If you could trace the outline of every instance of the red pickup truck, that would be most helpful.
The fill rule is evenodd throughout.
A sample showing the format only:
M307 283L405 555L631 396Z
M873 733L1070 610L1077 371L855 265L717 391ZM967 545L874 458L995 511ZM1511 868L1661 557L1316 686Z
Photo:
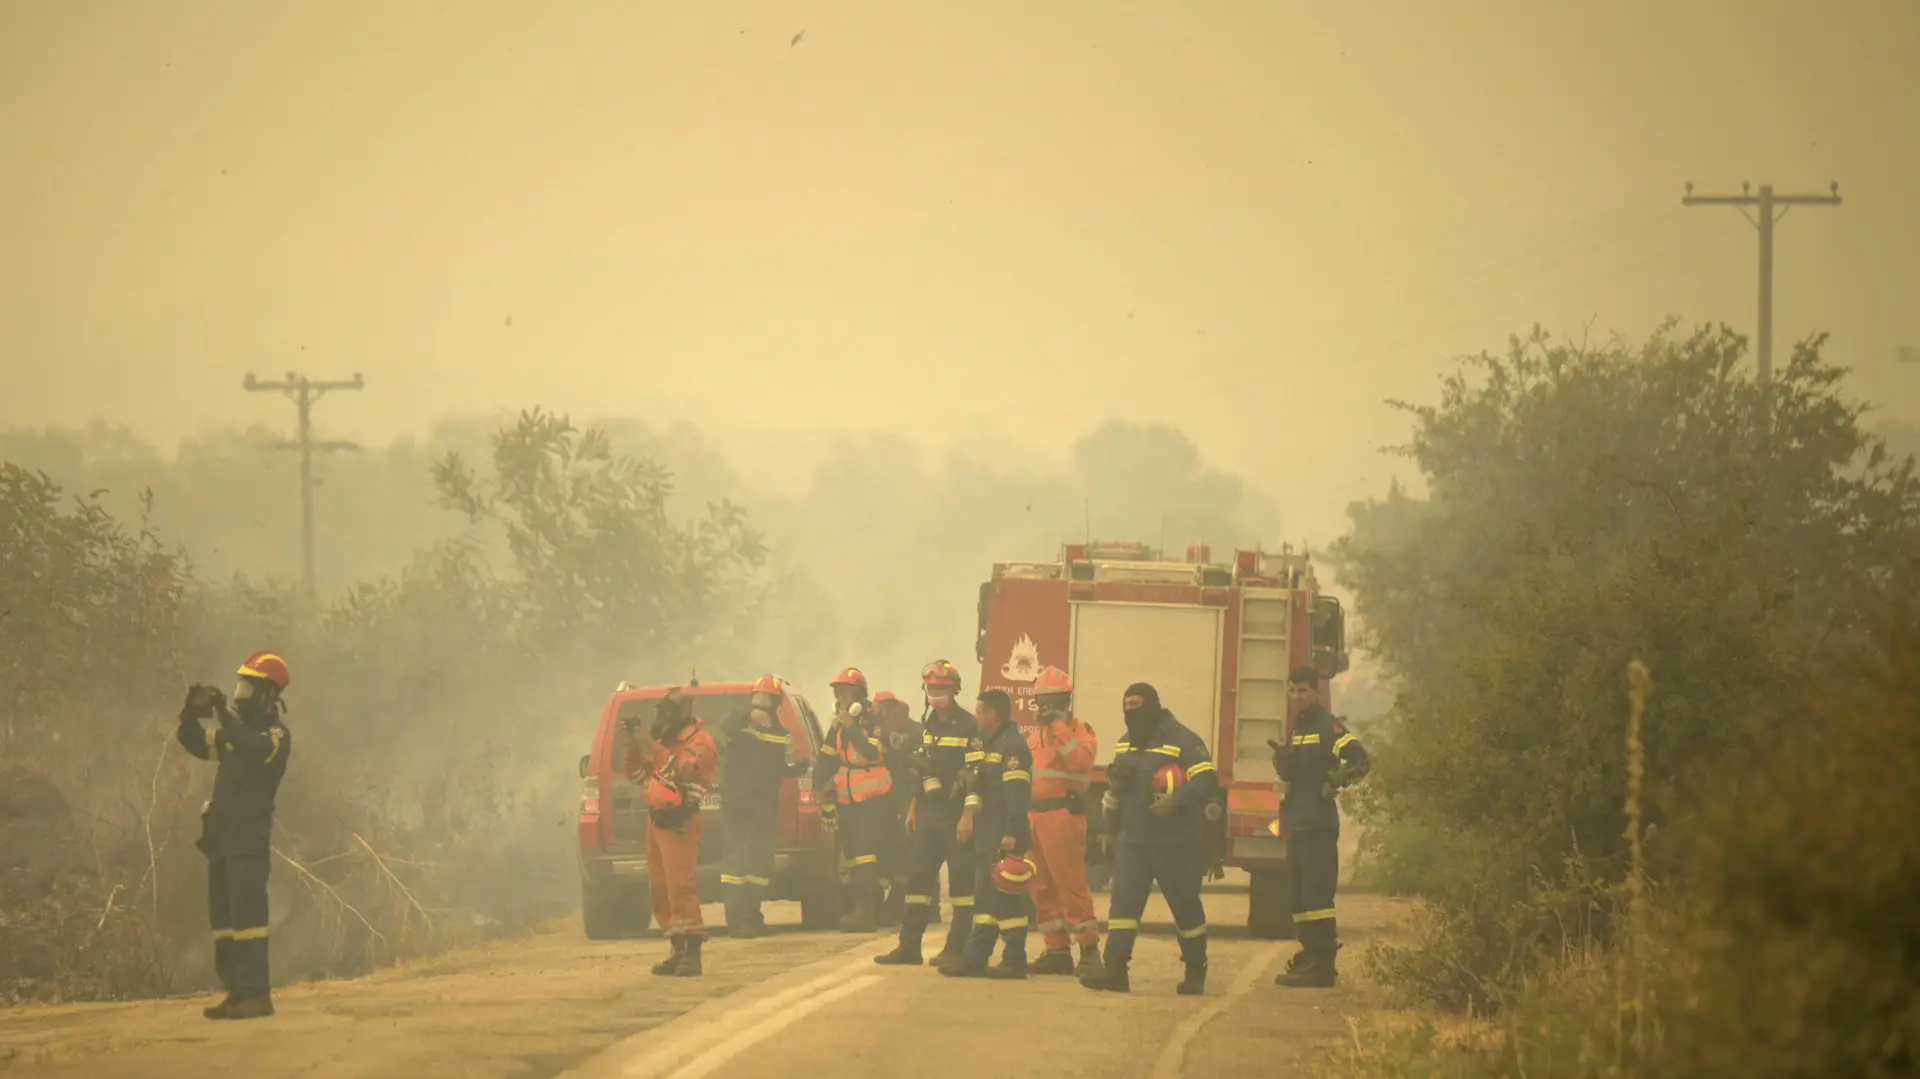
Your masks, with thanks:
M630 686L623 682L607 701L600 716L591 751L580 759L579 772L584 782L577 829L584 929L590 940L636 935L648 927L651 917L646 864L646 829L648 816L641 787L625 775L629 736L625 721L636 717L642 720L634 732L643 750L655 703L672 685ZM809 776L784 781L779 814L776 865L770 898L801 901L803 923L810 928L831 928L839 917L841 881L834 837L821 829ZM725 797L725 736L719 727L749 706L751 682L702 682L685 687L696 712L720 745L721 756L712 788L701 806L705 822L699 862L699 888L704 901L719 901L718 865L728 842L721 806ZM811 761L819 751L823 729L808 702L783 681L778 717L793 741L796 755Z

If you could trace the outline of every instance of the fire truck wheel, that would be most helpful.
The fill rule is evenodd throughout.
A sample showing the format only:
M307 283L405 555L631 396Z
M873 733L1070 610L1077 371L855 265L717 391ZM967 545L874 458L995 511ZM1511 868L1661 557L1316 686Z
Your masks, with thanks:
M1248 930L1250 936L1260 939L1292 939L1296 936L1291 908L1288 877L1285 869L1252 871L1249 896Z
M644 886L637 888L624 884L592 885L582 882L582 917L585 934L589 940L625 939L637 936L646 928L651 918L650 897Z

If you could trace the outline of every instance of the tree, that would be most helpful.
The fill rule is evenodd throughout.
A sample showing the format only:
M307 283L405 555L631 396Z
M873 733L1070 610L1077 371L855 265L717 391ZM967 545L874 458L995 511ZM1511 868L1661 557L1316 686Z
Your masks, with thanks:
M1448 380L1438 405L1401 405L1415 420L1406 453L1418 464L1430 495L1361 504L1336 552L1375 653L1401 689L1373 781L1378 808L1391 820L1419 822L1438 837L1452 870L1426 882L1438 922L1424 952L1400 955L1401 971L1444 1000L1487 1003L1557 953L1567 926L1588 924L1594 898L1623 877L1621 671L1631 658L1646 661L1662 687L1645 733L1651 820L1667 828L1708 777L1795 724L1790 689L1858 644L1857 612L1884 589L1920 534L1920 491L1910 462L1893 463L1860 424L1863 408L1838 396L1843 371L1821 358L1819 339L1802 344L1769 390L1740 373L1744 342L1723 328L1676 339L1667 329L1638 349L1570 347L1537 333L1501 357L1479 356Z

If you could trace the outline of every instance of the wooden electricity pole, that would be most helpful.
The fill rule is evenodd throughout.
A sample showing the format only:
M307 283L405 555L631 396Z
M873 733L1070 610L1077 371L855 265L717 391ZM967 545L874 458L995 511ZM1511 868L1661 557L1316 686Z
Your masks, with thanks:
M1758 325L1756 337L1759 381L1764 384L1770 380L1772 369L1772 308L1774 245L1774 226L1793 207L1799 205L1837 206L1841 204L1837 182L1832 184L1828 195L1794 194L1777 194L1769 183L1760 185L1757 192L1752 192L1750 184L1743 184L1740 195L1693 195L1693 184L1688 182L1682 204L1689 207L1706 205L1735 207L1755 225L1759 235ZM1753 207L1756 212L1749 215L1747 207Z
M311 406L330 390L360 390L365 387L361 375L356 373L350 380L313 380L290 371L280 382L262 382L250 371L243 380L243 388L250 392L281 392L295 402L297 410L297 438L279 443L277 448L297 450L301 455L302 589L310 597L316 594L313 498L314 482L312 465L314 452L332 452L357 449L355 443L340 441L317 441L312 437Z

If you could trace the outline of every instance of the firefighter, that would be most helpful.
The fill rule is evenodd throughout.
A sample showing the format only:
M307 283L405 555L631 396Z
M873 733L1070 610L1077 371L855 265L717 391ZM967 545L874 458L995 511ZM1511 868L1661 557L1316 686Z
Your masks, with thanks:
M881 852L881 874L888 890L877 921L881 928L891 928L901 925L911 865L911 841L906 829L906 820L921 773L923 726L912 719L908 705L891 692L883 691L874 696L888 769L892 784L887 829Z
M779 679L770 674L761 676L752 687L749 708L734 719L728 730L727 763L722 805L726 843L721 876L729 935L745 939L763 936L767 931L761 906L770 888L774 868L781 787L787 777L804 773L808 762L792 758L790 737L777 716L783 690Z
M692 699L677 686L659 700L649 731L650 745L644 757L636 734L637 718L630 718L627 769L631 781L643 785L649 810L647 837L647 865L650 896L655 920L670 942L670 956L651 967L655 975L688 977L701 975L701 951L706 938L697 885L698 852L703 828L701 805L717 766L718 752L715 740L695 714Z
M1095 733L1072 714L1072 682L1064 671L1049 666L1040 671L1033 685L1033 701L1041 723L1025 735L1033 758L1032 803L1029 810L1036 874L1031 891L1046 952L1030 967L1032 974L1091 975L1100 968L1099 926L1086 876L1086 797L1097 752ZM1075 967L1070 946L1073 942L1080 946L1080 963Z
M833 801L822 805L822 823L839 833L842 854L851 864L852 910L840 921L840 930L848 933L875 932L880 891L879 856L889 822L891 781L875 708L869 700L867 678L856 668L845 668L832 682L836 703L834 725L819 753L812 782L815 792L833 790Z
M943 949L931 962L960 961L973 924L976 867L969 840L958 835L967 783L972 780L972 766L983 758L976 719L956 702L962 678L950 662L937 659L922 669L923 685L928 707L923 725L921 764L905 824L913 842L912 864L897 948L874 959L880 965L917 965L923 963L922 938L934 915L942 867L946 870L953 914Z
M960 842L973 842L977 866L974 889L976 912L962 957L942 957L938 970L945 976L1025 979L1028 975L1026 948L1031 906L1026 890L1035 872L1028 856L1032 846L1028 812L1031 800L1032 758L1024 735L1011 718L1011 701L1003 690L986 690L977 697L976 721L981 741L981 760L973 766L974 786L965 797L956 835ZM989 967L996 944L1001 946L1000 964Z
M1286 839L1293 915L1301 948L1275 983L1285 987L1330 988L1336 984L1337 931L1334 902L1339 868L1339 815L1336 792L1360 780L1370 768L1370 756L1358 738L1320 703L1320 672L1309 666L1291 671L1286 695L1295 715L1289 745L1269 740L1283 794L1281 823Z
M1203 740L1163 708L1153 686L1136 682L1122 696L1126 733L1107 768L1108 792L1103 804L1110 830L1116 830L1105 966L1082 977L1082 984L1091 989L1129 992L1129 964L1151 885L1157 882L1174 918L1185 974L1177 989L1182 996L1204 994L1207 959L1206 920L1200 892L1205 873L1204 811L1219 789L1218 773Z
M267 889L275 797L291 755L291 735L281 716L290 675L286 662L275 653L263 651L250 655L239 669L231 698L204 684L190 687L178 719L177 740L192 756L218 762L212 795L202 814L202 834L196 845L207 856L209 923L214 935L214 971L228 994L222 1002L202 1010L208 1019L249 1019L274 1015L269 965L269 914Z

